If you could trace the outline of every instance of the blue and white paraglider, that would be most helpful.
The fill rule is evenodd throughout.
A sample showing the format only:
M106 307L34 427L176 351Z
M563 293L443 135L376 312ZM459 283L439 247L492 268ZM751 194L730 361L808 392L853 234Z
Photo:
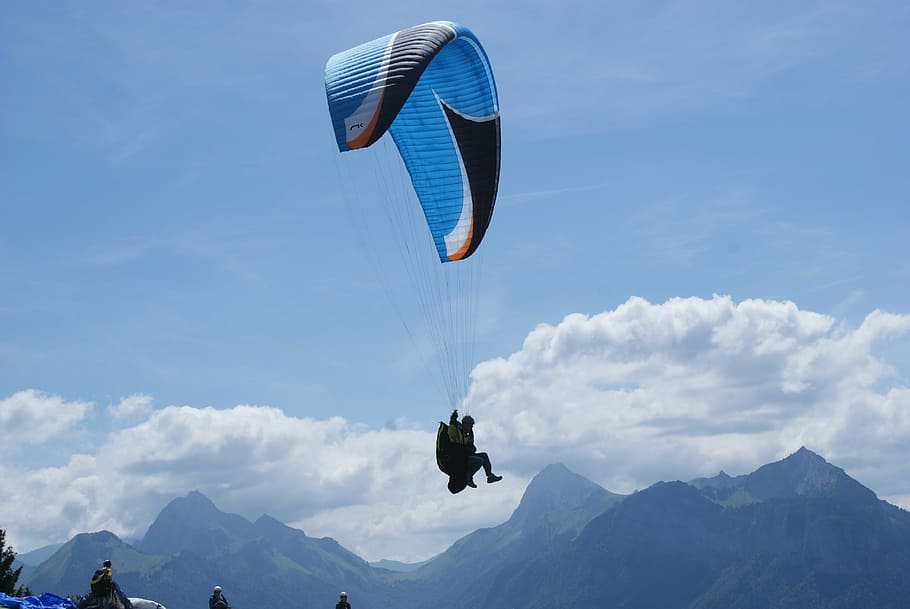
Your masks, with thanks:
M488 58L474 34L464 26L442 20L409 28L331 56L325 69L325 85L336 141L341 152L368 147L389 130L408 170L442 263L465 259L477 249L489 225L498 188L500 161L500 118L496 88Z
M389 208L389 233L398 235L394 246L371 253L370 259L384 261L397 246L413 284L413 305L422 311L426 327L414 330L404 314L398 313L415 342L433 343L433 352L425 360L436 359L451 406L468 411L468 376L473 367L481 264L475 254L488 232L499 185L500 169L500 110L495 81L488 57L476 36L467 27L447 21L439 21L408 28L333 55L325 67L325 87L333 132L341 157L348 158L382 147L387 132L394 142L394 150L387 146L392 163L374 172L381 175L376 184L365 186L371 172L346 173L342 181L349 188L360 186L362 192L349 197L355 218L379 205ZM368 239L384 229L371 223L362 229ZM420 212L410 228L402 219L414 209ZM397 274L386 283L398 284ZM399 174L406 184L395 183Z

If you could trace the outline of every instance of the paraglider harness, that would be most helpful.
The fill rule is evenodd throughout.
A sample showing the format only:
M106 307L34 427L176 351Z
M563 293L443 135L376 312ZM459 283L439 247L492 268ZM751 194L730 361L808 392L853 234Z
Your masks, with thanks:
M94 607L101 609L133 609L130 602L114 581L112 571L108 566L95 570L90 582L91 595L80 604L80 609L86 609Z
M91 599L85 599L84 607L88 608L95 607L99 609L125 609L129 606L128 602L114 583L111 568L100 568L95 571L91 579L90 585L91 593ZM80 608L84 605L80 603Z
M458 425L457 414L453 413L453 417L448 425L440 420L437 433L436 444L436 455L437 465L441 472L449 476L448 489L453 495L466 489L467 457L464 447L452 444L448 432L449 425Z
M90 582L91 594L98 599L107 598L113 596L113 582L111 569L106 568L100 568L95 571Z

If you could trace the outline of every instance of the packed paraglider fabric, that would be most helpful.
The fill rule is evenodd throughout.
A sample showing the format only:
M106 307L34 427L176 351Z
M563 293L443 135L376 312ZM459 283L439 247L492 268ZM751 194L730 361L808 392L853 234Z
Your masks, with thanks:
M48 593L44 593L37 597L33 596L21 597L13 597L4 593L0 593L0 607L15 609L76 609L74 604L70 599L61 597Z
M134 598L130 597L129 599L132 605L133 609L166 609L163 605L153 600L144 599L140 598Z
M500 164L500 126L498 96L488 58L475 35L466 27L451 22L439 21L408 28L331 56L325 68L325 84L330 114L340 152L371 146L388 130L393 138L408 171L442 263L465 259L477 249L490 222L498 187Z

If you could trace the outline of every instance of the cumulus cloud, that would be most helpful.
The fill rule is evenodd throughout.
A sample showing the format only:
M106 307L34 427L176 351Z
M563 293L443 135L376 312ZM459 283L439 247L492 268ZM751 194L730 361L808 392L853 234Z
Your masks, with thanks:
M224 410L173 405L154 412L139 424L110 433L94 454L75 454L64 465L33 470L8 468L2 474L21 481L22 492L0 504L0 520L13 524L11 537L22 548L44 543L44 539L62 540L78 532L107 529L123 536L141 536L166 502L197 488L223 509L254 519L264 512L304 529L312 536L332 536L367 558L393 556L417 561L438 552L464 532L489 524L490 514L503 521L524 487L513 480L509 503L492 494L470 504L466 497L448 503L444 477L436 470L433 452L435 430L370 429L336 417L322 420L292 417L273 407L244 405ZM413 542L403 541L403 531L416 531Z
M117 404L109 406L108 411L111 416L119 420L134 420L148 415L152 410L154 400L152 396L141 394L134 394L121 399Z
M572 314L556 325L540 325L530 333L517 353L478 365L472 375L471 401L480 450L487 450L505 481L455 496L448 495L433 458L434 430L420 430L404 421L378 430L337 417L325 419L295 417L270 406L240 405L227 409L174 405L141 414L152 402L149 396L131 396L115 407L116 412L143 417L137 424L111 432L86 454L70 454L64 464L39 469L12 463L0 466L2 478L19 480L21 492L0 503L0 516L17 548L64 540L74 533L106 528L124 536L141 536L159 510L170 500L198 488L224 510L255 518L266 512L315 536L331 536L366 559L424 560L475 528L502 523L516 506L529 479L546 464L559 461L616 492L629 492L662 479L685 479L725 471L743 474L806 445L894 502L910 496L904 464L910 459L910 390L879 350L883 342L908 335L910 316L872 311L858 327L850 328L825 315L799 309L794 303L758 300L738 302L717 295L710 299L678 298L657 305L635 297L611 311L591 316ZM23 403L18 393L0 404ZM65 403L43 395L39 404Z
M67 401L60 397L29 389L15 393L8 398L0 399L0 426L7 440L0 443L0 451L9 452L18 446L39 445L45 444L69 432L91 412L93 406L90 402Z
M709 299L679 298L655 305L635 297L611 311L592 316L570 315L557 325L541 325L528 335L520 352L479 365L473 372L472 404L495 432L495 444L503 447L508 462L531 471L558 459L617 491L629 491L657 480L715 473L722 468L743 473L806 445L832 460L893 462L897 455L880 447L875 438L910 439L910 421L902 414L907 388L885 388L895 375L892 365L876 356L876 347L886 340L908 334L910 317L874 311L855 329L846 328L831 317L799 309L794 303L758 300L735 303L727 296ZM895 494L900 478L875 477L863 481ZM901 464L907 462L910 451L902 448Z

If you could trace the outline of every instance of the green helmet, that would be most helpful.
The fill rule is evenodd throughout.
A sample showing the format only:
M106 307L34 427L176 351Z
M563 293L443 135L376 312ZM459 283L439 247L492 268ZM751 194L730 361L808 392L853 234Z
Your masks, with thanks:
M465 415L462 419L462 423L465 424L469 424L473 425L475 423L474 418L470 415Z

